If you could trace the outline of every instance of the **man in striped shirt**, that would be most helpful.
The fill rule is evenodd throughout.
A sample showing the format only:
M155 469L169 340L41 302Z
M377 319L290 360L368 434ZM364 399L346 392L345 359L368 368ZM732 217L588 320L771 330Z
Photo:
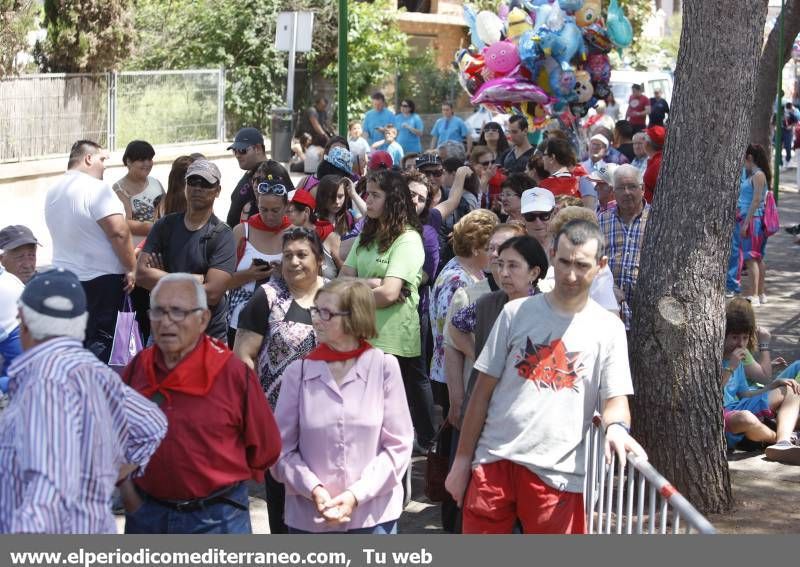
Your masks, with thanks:
M615 207L600 214L598 220L605 237L608 262L614 277L615 291L622 310L622 317L627 331L630 327L631 315L630 304L638 278L641 250L645 228L651 208L644 200L644 196L641 171L632 165L625 164L618 167L613 174Z
M60 269L38 274L29 282L20 299L20 327L23 352L9 368L11 402L0 419L0 533L117 533L111 510L111 495L118 478L140 474L166 433L166 418L156 406L125 385L116 374L82 346L87 320L86 297L79 279L70 272Z

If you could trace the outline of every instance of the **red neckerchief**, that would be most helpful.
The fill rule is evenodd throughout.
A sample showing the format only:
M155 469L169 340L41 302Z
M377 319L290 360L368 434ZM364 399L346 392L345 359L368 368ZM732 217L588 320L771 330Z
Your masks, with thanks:
M277 233L281 232L292 225L287 216L284 216L279 227L270 227L265 224L260 214L255 214L248 219L247 222L252 228L259 230L273 233Z
M315 230L320 239L321 242L324 242L327 237L333 232L335 227L330 221L323 219L318 219L315 223Z
M362 339L359 344L359 347L354 350L348 351L337 351L333 349L325 343L321 343L305 357L308 360L316 360L328 362L346 361L350 359L357 358L364 352L372 348L371 344Z
M151 398L157 393L161 393L167 401L171 401L170 391L196 396L206 396L211 389L217 376L233 354L223 343L204 334L197 347L174 367L160 383L156 380L156 347L152 346L144 350L141 354L141 362L144 367L148 384L140 393L147 398Z

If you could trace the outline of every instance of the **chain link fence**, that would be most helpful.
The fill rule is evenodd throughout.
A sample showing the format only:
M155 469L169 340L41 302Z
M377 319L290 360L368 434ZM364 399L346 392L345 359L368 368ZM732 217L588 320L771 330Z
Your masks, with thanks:
M162 145L222 141L225 136L225 69L204 70L117 72L93 74L38 74L17 76L0 81L0 163L63 155L67 153L73 142L79 139L91 139L112 150L122 148L133 139L144 139L155 145Z

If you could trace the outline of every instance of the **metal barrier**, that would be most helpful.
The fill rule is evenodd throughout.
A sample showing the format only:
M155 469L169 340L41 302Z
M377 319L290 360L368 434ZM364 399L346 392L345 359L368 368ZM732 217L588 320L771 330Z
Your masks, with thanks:
M75 140L82 139L94 140L113 151L123 147L133 139L144 139L155 145L224 140L225 134L224 113L225 69L176 71L144 71L73 74L35 74L10 77L0 80L0 162L6 162L65 155Z
M629 453L627 459L627 465L624 469L613 454L610 464L605 463L604 448L604 437L599 421L596 417L586 439L584 495L587 518L587 532L591 534L666 534L693 533L712 534L717 532L706 518L698 511L648 462Z

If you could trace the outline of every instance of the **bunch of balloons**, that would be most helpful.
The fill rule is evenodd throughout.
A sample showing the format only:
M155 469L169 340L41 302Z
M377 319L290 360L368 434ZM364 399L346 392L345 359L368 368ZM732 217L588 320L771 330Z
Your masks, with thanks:
M596 101L608 95L611 68L608 53L615 48L620 51L631 45L633 38L632 26L616 0L611 0L603 18L602 0L502 0L496 13L484 10L477 13L470 5L464 5L464 17L470 29L471 46L456 53L454 63L462 86L471 97L471 102L499 112L512 112L525 114L534 128L542 128L552 116L569 123L586 114Z

